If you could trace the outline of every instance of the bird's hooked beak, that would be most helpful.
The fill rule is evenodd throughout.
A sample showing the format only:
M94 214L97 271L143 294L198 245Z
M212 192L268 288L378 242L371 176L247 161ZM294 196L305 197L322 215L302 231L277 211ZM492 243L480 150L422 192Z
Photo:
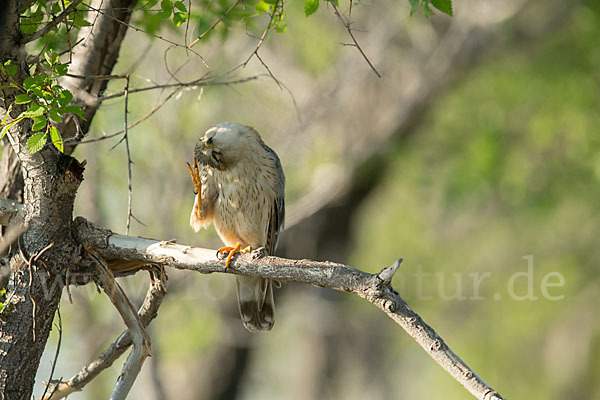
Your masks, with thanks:
M202 138L202 139L204 147L210 149L215 147L212 137L206 137Z

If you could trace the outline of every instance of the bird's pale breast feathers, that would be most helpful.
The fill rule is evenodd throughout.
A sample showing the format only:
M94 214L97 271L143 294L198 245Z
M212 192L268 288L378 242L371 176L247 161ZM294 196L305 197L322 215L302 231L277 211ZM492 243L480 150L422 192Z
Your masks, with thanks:
M255 248L266 247L268 252L274 251L280 231L283 227L284 215L284 191L285 179L279 159L275 152L264 143L259 135L253 128L233 123L224 123L209 129L195 147L195 154L198 160L203 166L201 173L203 184L200 200L201 218L195 218L192 212L191 225L196 231L201 227L205 227L212 221L225 244L234 245L239 242L244 246L249 245Z

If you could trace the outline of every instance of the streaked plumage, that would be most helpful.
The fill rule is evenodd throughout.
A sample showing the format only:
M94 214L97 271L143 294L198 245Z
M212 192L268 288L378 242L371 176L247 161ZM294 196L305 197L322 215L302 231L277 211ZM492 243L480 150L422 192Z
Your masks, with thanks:
M274 151L265 144L256 130L250 127L232 123L222 123L208 130L196 145L194 152L200 166L200 185L196 184L197 194L189 223L196 232L213 222L218 233L225 245L233 247L239 243L242 248L249 246L255 249L265 247L267 254L272 254L276 247L279 235L284 223L284 191L285 179L279 158ZM272 282L266 279L237 276L236 281L239 309L245 327L251 331L270 330L275 322Z

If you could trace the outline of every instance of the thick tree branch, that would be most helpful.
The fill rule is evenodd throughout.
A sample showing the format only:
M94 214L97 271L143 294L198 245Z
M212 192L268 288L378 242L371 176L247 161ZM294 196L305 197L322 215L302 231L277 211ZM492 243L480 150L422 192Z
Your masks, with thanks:
M52 395L44 398L43 400L56 400L64 398L74 392L79 391L86 385L99 375L103 371L111 366L127 349L133 343L131 335L129 330L125 330L110 346L93 361L88 364L79 372L66 382L56 382L57 388L49 391ZM138 312L139 318L145 328L157 315L158 310L166 293L165 283L164 280L156 279L151 274L151 282L144 301Z
M304 260L294 260L276 257L266 256L260 249L249 254L238 255L229 268L225 268L225 260L217 258L215 250L180 245L170 242L120 235L94 225L79 216L74 223L77 239L88 247L92 247L105 259L115 275L134 272L149 264L194 271L206 274L217 272L269 278L284 282L304 283L353 293L369 301L382 310L399 325L444 369L478 399L502 399L502 397L489 386L445 344L442 338L411 309L391 286L390 281L400 265L400 260L390 267L384 269L378 274L370 274L342 264Z
M108 266L102 258L92 249L85 245L87 253L91 255L98 265L100 272L99 281L105 292L121 316L129 332L132 339L133 348L126 361L112 393L110 397L111 400L124 400L127 396L146 358L151 355L150 344L150 340L138 315L131 304L124 291L116 281Z

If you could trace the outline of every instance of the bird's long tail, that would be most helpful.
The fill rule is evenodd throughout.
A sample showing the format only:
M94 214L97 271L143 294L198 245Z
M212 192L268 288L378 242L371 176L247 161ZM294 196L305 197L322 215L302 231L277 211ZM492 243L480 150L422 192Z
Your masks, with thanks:
M275 320L275 313L272 282L270 279L241 276L236 276L236 282L239 310L244 325L250 332L265 331L269 331L273 327Z

